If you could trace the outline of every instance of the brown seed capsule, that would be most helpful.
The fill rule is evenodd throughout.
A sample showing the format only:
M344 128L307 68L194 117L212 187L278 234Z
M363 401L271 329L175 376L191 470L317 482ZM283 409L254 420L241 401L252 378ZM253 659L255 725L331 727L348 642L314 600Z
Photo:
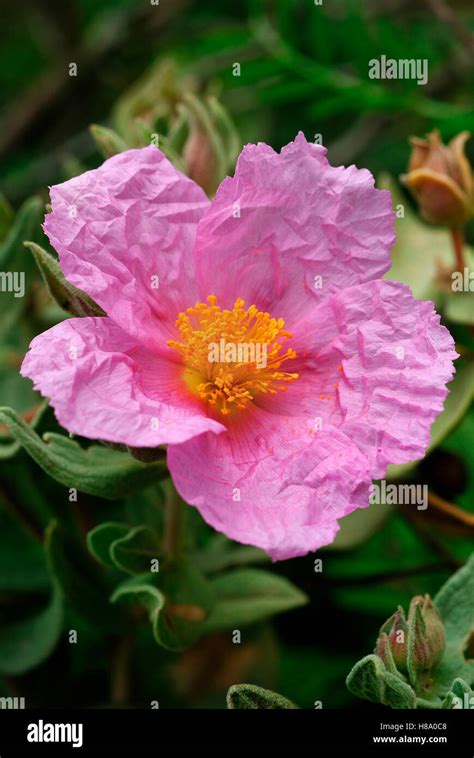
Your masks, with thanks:
M470 132L462 132L450 141L448 145L443 145L438 131L434 130L428 136L426 140L415 137L411 139L412 149L407 174L401 176L401 180L411 191L419 206L421 214L426 220L434 224L455 227L463 226L474 214L474 206L473 175L472 168L464 153L464 147Z

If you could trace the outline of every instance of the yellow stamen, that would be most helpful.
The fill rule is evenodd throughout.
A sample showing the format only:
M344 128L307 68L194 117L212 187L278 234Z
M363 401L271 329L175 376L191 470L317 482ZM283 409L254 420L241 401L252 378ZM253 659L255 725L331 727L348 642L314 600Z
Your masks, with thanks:
M286 384L296 380L300 374L279 370L282 364L297 357L296 351L290 348L284 350L284 342L293 336L284 329L285 320L272 318L269 313L260 311L253 305L246 309L244 300L238 297L232 310L221 310L215 295L208 295L206 304L199 302L180 314L176 322L182 341L170 340L167 344L181 354L185 368L183 377L189 389L221 414L227 415L236 410L243 410L260 394L274 394L287 389Z

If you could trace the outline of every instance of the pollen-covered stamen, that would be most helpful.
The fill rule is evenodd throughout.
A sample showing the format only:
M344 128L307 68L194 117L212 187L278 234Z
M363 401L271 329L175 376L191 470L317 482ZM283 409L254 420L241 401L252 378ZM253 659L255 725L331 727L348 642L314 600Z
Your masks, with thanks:
M243 409L260 393L274 394L286 390L286 384L297 379L299 374L279 370L283 363L296 358L296 352L290 348L284 349L284 343L293 336L284 329L285 320L272 318L269 313L260 311L253 304L246 310L244 300L238 297L232 310L221 310L214 295L209 295L206 303L199 303L179 314L176 323L183 341L171 341L167 343L181 355L185 366L184 379L191 390L225 416L235 409Z

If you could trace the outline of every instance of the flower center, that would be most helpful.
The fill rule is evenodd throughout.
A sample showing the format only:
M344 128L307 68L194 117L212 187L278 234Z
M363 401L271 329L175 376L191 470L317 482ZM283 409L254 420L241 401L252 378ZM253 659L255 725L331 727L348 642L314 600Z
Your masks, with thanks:
M199 303L180 313L176 323L183 341L170 340L167 344L182 356L185 367L183 377L188 387L203 400L223 415L244 409L259 394L273 394L287 389L286 384L296 380L300 374L279 370L283 363L296 358L296 352L292 348L284 349L284 343L293 336L284 330L285 320L272 318L269 313L259 311L254 304L246 309L244 300L237 298L232 310L222 310L217 304L216 295L209 295L206 303Z

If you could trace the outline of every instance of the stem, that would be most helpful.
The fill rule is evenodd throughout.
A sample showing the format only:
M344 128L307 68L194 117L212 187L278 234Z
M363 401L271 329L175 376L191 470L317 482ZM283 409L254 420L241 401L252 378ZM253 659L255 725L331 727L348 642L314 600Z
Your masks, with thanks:
M406 519L418 535L429 548L437 553L443 559L443 565L450 565L455 571L464 564L457 559L437 536L433 532L429 525L426 525L418 512L415 514L411 508L405 506L401 506L401 511Z
M182 506L178 495L171 481L170 481L166 491L165 518L164 541L163 540L164 551L167 557L171 559L176 558L180 548L182 525Z
M450 228L453 245L453 249L455 254L456 264L456 269L461 273L463 273L466 264L464 254L464 234L462 229L456 227Z
M429 492L428 497L428 504L449 517L473 529L474 529L474 514L468 512L451 503L432 492Z

